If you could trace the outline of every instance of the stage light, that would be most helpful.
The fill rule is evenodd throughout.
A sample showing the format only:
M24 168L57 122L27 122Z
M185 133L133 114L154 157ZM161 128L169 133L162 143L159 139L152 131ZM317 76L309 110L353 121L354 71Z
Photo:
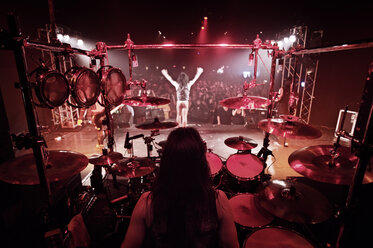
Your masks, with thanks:
M281 50L284 46L284 42L282 41L278 41L278 46Z
M68 42L70 40L70 36L68 35L64 35L63 37L63 41L66 42Z
M64 36L61 34L57 34L57 39L62 42L64 40Z
M284 38L284 43L287 44L285 43L289 43L289 38L287 37Z
M296 36L295 35L291 35L289 38L290 42L293 43L296 41Z
M204 17L204 20L207 20L208 18L209 17Z
M301 83L301 87L305 87L305 82L303 80Z
M77 45L81 47L85 44L84 43L83 40L79 39L77 41Z
M249 78L251 74L250 71L243 71L243 77L245 78Z
M110 66L104 66L99 69L98 74L102 84L103 94L104 92L104 97L110 105L114 106L118 106L119 105L123 102L125 95L126 91L128 88L126 79L124 75L120 69Z
M75 103L79 107L83 107L87 108L96 103L97 100L100 94L100 81L96 73L92 70L88 68L82 67L73 67L64 74L68 80L70 86L71 94Z
M69 85L64 75L56 71L49 69L45 67L41 67L36 70L36 78L35 93L38 98L40 103L39 107L45 107L52 108L60 106L65 103L69 95Z
M203 26L200 28L203 30L206 28Z
M219 74L223 74L224 72L224 65L218 69L217 72Z

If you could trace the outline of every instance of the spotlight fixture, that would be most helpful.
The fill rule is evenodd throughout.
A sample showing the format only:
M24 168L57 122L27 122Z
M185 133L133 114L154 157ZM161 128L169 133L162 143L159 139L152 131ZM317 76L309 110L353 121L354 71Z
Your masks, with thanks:
M125 77L121 70L117 68L110 66L103 66L97 72L101 81L103 93L104 97L109 104L113 106L118 106L123 102L127 88L127 82Z
M36 72L36 78L35 93L40 102L39 107L45 107L52 108L57 107L63 104L67 99L69 95L69 86L68 82L64 76L64 75L54 70L51 70L44 65L39 67L32 73Z
M71 94L74 100L78 107L83 107L87 108L96 103L97 100L100 94L100 81L96 73L92 70L88 68L82 67L73 67L64 74L68 80L70 86Z

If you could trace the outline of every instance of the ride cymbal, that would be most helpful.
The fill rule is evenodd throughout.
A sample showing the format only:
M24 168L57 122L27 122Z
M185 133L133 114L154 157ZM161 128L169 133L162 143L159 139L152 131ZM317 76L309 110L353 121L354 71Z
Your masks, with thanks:
M276 217L292 222L307 224L314 224L328 220L333 213L333 207L327 198L318 191L307 185L299 182L288 180L274 180L267 183L262 190L258 192L257 197L260 206Z
M270 103L270 102L271 101L266 98L257 96L244 96L240 97L234 97L221 100L220 103L222 106L234 109L263 109L267 107Z
M88 164L88 158L82 154L65 150L48 150L48 160L46 164L45 175L50 183L70 178L83 170ZM0 180L10 184L29 185L36 185L41 183L37 172L37 167L33 152L10 160L0 165Z
M114 175L121 176L127 178L132 178L141 177L149 174L153 172L156 168L155 164L152 160L148 158L138 157L134 157L130 158L127 158L120 161L118 163L111 167L111 171Z
M111 165L117 162L123 158L123 156L121 153L115 152L111 152L109 153L97 156L93 156L89 158L89 163L99 166Z
M341 146L337 149L334 155L333 145L318 145L316 146L310 146L295 151L289 156L288 161L291 168L304 176L313 180L327 183L347 185L351 184L353 179L356 166L358 162L358 158L351 153L349 148ZM363 183L369 183L373 182L373 171L366 170Z
M176 122L160 122L158 118L155 118L154 121L150 122L143 123L138 125L136 125L136 128L148 130L151 129L165 129L172 128L178 126L178 123Z
M286 119L282 118L272 118L266 119L259 121L258 127L264 131L276 136L280 136L292 139L315 139L321 137L322 135L321 131L305 123L299 119L291 120L287 118Z
M234 149L241 150L249 150L254 149L258 145L256 141L252 139L243 137L244 136L237 136L239 137L235 137L227 138L224 142L226 145Z

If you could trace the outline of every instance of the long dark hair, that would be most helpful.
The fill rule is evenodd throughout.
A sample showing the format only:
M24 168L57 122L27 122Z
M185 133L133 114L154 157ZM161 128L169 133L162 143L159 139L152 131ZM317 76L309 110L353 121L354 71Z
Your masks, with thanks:
M178 83L184 86L188 84L189 82L189 78L187 74L183 72L181 72L178 77L177 80Z
M213 187L210 175L210 171L206 157L206 145L196 129L189 127L175 129L171 132L168 137L161 160L159 172L153 186L150 196L152 200L153 219L153 223L161 223L166 224L168 234L172 234L173 239L177 241L184 240L187 247L193 239L193 233L201 229L201 221L214 216L212 211L216 212L215 201L216 193Z

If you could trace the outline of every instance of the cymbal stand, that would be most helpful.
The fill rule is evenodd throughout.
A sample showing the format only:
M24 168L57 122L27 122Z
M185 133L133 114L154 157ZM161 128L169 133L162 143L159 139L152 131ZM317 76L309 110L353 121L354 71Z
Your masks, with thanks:
M38 120L34 103L32 99L31 89L27 71L27 65L25 53L25 48L26 40L22 35L15 16L11 14L8 17L9 33L1 32L0 40L1 48L4 49L13 50L18 74L20 82L15 85L21 90L23 102L25 110L29 133L25 137L24 144L29 144L29 147L25 146L27 148L32 148L36 164L36 168L39 178L41 187L45 194L49 206L51 203L51 189L47 178L45 169L48 158L47 152L45 149L47 146L38 126Z
M151 131L151 132L150 136L146 136L142 139L144 139L144 142L147 146L147 157L150 158L151 158L151 151L153 150L153 146L152 143L155 139L152 137L159 135L159 129L154 129L152 130Z
M272 116L274 101L273 92L274 86L275 72L276 64L276 60L280 55L278 46L275 43L272 53L271 71L270 78L269 95L268 100L269 98L270 103L267 107L267 118L271 118ZM270 134L267 132L265 132L265 136L263 142L263 146L260 150L257 155L258 157L263 159L265 165L266 167L266 162L269 155L273 156L273 155L272 151L268 149L269 143L270 142L269 137Z
M338 132L337 133L337 137L336 141L333 145L333 149L332 149L329 151L331 155L331 161L328 162L328 164L330 167L334 167L335 165L335 159L338 158L339 154L338 155L337 150L340 146L339 142L340 144L341 132L342 134L344 124L348 109L348 106L346 106L344 110L342 118L340 127Z
M355 171L352 183L350 185L348 194L344 209L342 212L342 221L336 243L336 248L345 247L351 247L351 242L353 242L355 247L358 240L349 240L348 237L351 233L353 220L353 211L357 203L357 195L361 189L366 169L370 161L373 148L373 106L372 102L373 84L372 85L373 78L373 74L371 71L366 81L365 87L363 91L363 94L358 115L357 124L355 128L354 137L347 135L343 136L353 142L353 147L356 147L356 155L359 159ZM339 135L343 135L342 131Z

